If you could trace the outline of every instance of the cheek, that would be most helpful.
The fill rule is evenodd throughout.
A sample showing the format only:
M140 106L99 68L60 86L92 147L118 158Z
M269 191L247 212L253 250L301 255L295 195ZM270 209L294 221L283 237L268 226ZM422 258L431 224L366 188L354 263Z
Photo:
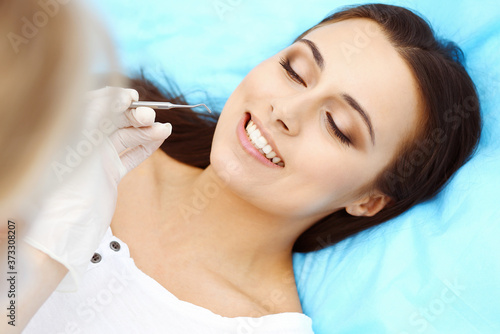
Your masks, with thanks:
M329 138L315 137L295 143L295 153L290 164L293 168L289 173L295 177L289 179L292 181L288 186L287 192L297 194L297 199L302 198L295 205L304 209L304 214L328 214L337 209L344 207L352 201L356 199L356 195L371 182L375 175L375 170L370 168L370 159L365 155L354 150L342 147L331 138L332 142L324 142Z
M298 184L295 188L299 188L303 199L303 204L307 204L306 208L309 214L318 213L323 213L328 214L333 210L344 206L346 201L351 197L353 190L358 188L363 179L358 170L356 165L351 163L345 159L340 160L341 156L322 156L311 152L303 157L302 162L297 165Z
M217 123L217 127L214 138L214 144L218 144L219 137L223 137L231 131L235 131L236 130L231 128L234 127L240 119L247 108L254 108L257 103L261 101L268 101L271 95L270 88L274 86L270 75L263 75L267 69L266 61L264 61L249 72L232 93L226 102Z
M281 87L283 83L282 77L279 68L275 63L275 59L271 58L262 62L251 70L242 81L235 92L242 97L244 101L253 102L265 99L276 96L276 92L281 91Z

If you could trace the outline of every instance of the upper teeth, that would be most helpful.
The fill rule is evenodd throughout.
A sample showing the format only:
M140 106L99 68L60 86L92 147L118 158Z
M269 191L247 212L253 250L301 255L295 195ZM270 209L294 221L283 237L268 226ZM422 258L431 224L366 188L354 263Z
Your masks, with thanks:
M271 146L269 145L267 141L262 135L260 131L251 119L246 126L246 130L252 144L267 158L274 163L282 167L285 165L273 150Z

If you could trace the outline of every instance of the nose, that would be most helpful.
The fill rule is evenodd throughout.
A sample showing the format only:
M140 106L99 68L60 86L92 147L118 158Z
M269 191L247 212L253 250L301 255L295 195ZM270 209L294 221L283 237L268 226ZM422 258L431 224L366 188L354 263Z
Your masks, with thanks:
M291 136L295 136L299 134L301 129L309 117L310 120L315 107L313 101L309 98L303 95L302 95L291 97L291 96L276 98L272 100L270 104L271 114L271 124L279 130Z
M273 105L271 105L271 114L272 124L277 127L282 131L290 135L297 135L293 132L296 132L296 127L292 125L294 123L289 118L285 116L286 112L283 111L283 108L277 108ZM291 127L291 129L289 128L288 123Z

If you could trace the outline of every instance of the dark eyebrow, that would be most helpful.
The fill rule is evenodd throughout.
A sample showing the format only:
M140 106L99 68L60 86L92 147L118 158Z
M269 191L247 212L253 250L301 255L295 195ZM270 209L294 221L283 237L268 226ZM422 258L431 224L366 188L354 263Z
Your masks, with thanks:
M320 70L323 70L324 68L324 59L318 49L315 43L307 39L299 39L298 42L300 42L304 43L309 46L312 52L314 59Z
M363 119L366 124L368 128L371 139L373 145L375 145L375 141L373 129L369 116L354 98L348 94L344 93L341 95L346 102L354 109L359 112L359 113Z

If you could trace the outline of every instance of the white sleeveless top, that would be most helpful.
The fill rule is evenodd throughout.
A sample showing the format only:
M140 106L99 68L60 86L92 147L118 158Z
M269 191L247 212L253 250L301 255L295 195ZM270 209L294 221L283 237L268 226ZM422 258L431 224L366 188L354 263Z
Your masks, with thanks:
M257 317L239 317L231 318L220 316L205 308L179 299L167 290L155 280L140 270L135 264L125 243L113 235L109 227L105 235L88 266L86 274L78 291L74 293L54 292L38 311L22 333L84 334L113 333L128 334L161 333L177 334L214 333L260 334L269 333L277 334L281 333L298 334L313 333L311 318L299 312L288 312Z

